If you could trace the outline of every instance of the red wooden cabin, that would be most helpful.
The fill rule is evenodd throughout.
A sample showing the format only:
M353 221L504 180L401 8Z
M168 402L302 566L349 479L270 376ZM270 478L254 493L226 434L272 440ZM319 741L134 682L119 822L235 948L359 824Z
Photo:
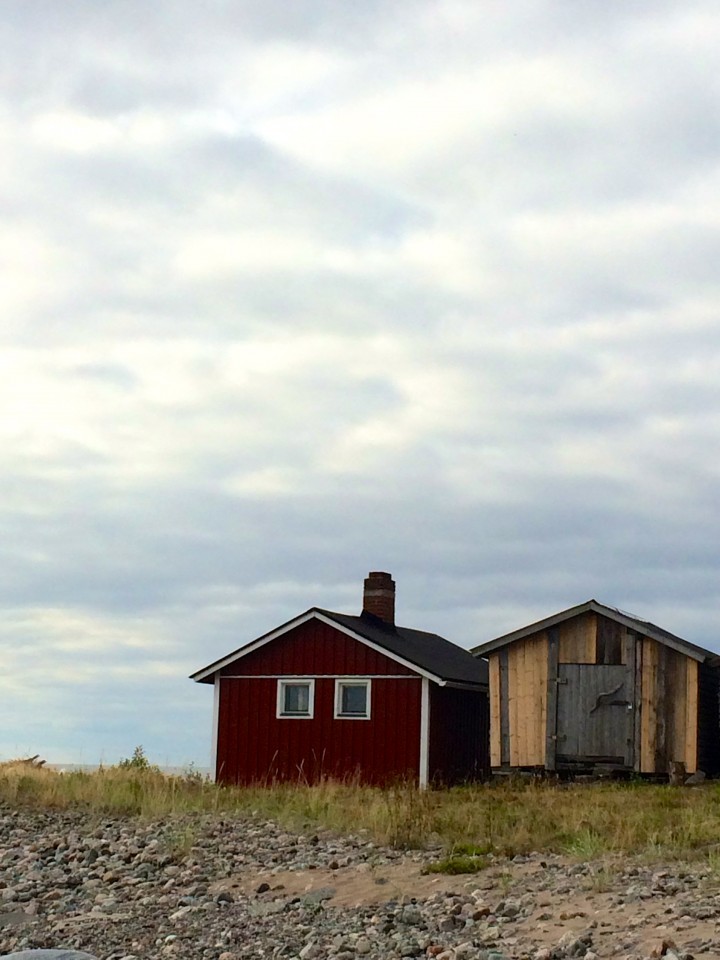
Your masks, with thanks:
M410 779L422 786L432 782L453 783L482 777L489 771L489 722L487 664L440 636L394 625L395 585L389 573L374 572L365 581L363 612L358 616L337 613L315 607L199 671L190 679L214 685L213 768L218 782L245 783L358 777L363 782L381 784Z

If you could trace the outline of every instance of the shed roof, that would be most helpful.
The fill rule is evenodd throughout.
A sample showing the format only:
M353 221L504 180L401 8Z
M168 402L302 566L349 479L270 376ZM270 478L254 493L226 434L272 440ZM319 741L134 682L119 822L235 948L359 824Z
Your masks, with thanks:
M701 662L716 658L717 654L685 640L650 622L615 608L592 599L521 628L473 648L471 652L476 656L484 656L511 643L541 631L546 630L585 612L595 612L624 625L642 635L650 638L680 652L693 659Z
M488 682L488 668L486 662L475 657L468 651L436 634L388 624L374 615L364 612L358 616L343 614L314 607L279 627L244 645L233 652L191 675L191 679L199 682L212 683L217 672L237 660L286 633L310 619L316 618L335 627L359 641L377 648L382 652L441 685L456 684L484 689Z

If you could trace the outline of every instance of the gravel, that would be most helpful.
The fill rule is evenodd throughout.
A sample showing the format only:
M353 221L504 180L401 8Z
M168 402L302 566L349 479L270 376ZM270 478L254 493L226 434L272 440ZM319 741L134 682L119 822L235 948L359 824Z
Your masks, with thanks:
M650 865L628 861L590 865L541 854L492 861L489 869L473 877L440 877L398 897L386 883L384 868L419 876L419 866L438 857L431 851L404 854L377 846L366 838L290 832L274 823L258 819L184 818L161 822L91 816L77 812L19 812L0 808L0 956L40 949L27 960L61 960L62 953L46 954L45 950L83 951L100 960L146 960L172 957L196 960L295 960L399 960L422 957L434 960L542 960L664 957L673 960L720 956L720 885L710 866ZM342 882L363 872L375 895L355 905L342 904L338 895ZM314 876L330 882L310 889L303 881Z

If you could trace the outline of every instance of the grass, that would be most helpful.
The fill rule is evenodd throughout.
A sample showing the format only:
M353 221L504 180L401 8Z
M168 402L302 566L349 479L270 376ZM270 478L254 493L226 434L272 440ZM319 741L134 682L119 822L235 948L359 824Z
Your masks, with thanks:
M488 853L515 855L533 851L562 853L587 861L614 855L638 855L653 859L705 859L712 870L720 870L720 785L711 783L689 789L642 783L612 783L558 785L542 781L489 783L446 790L419 791L408 784L385 789L328 781L313 786L299 783L240 788L218 786L194 774L169 778L153 767L109 767L93 773L75 772L62 774L28 764L0 764L0 806L12 808L79 809L102 815L138 816L155 819L201 815L268 817L298 830L325 829L357 835L400 848L440 847L448 860L465 860L465 866L479 866ZM192 829L178 825L178 853L192 843Z

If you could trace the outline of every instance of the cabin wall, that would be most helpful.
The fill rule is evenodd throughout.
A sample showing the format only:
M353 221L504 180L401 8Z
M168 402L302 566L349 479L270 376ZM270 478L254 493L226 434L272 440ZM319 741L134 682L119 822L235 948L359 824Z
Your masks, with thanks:
M221 672L223 677L255 675L289 676L346 675L416 675L403 665L316 618L312 618L286 633L227 665Z
M698 758L698 768L710 776L717 776L720 772L719 699L719 683L718 668L703 664L698 664L698 740L697 744Z
M429 777L431 783L447 785L482 779L489 774L489 719L488 698L485 693L438 686L431 682L430 687Z
M359 776L364 782L383 783L406 778L419 779L422 678L394 660L314 618L231 663L221 671L216 762L217 780L227 783L247 783L286 780L316 781L323 777L343 778ZM370 678L370 719L335 719L335 679L345 677ZM314 678L314 708L312 717L277 718L278 679L291 677Z
M358 776L365 782L380 784L407 778L418 780L422 678L372 679L370 719L334 719L334 678L315 679L313 718L277 718L277 680L271 677L221 679L217 755L217 779L224 783L250 783L295 780L312 783L324 777L343 779Z

